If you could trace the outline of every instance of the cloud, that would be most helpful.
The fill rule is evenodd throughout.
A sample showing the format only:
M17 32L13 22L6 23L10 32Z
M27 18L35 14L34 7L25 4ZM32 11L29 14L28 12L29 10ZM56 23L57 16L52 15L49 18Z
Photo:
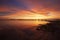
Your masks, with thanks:
M15 7L19 9L19 8L22 9L30 9L35 6L39 6L39 7L43 6L45 8L50 8L55 10L55 8L57 12L58 11L60 10L60 0L0 0L0 7L2 5L10 7Z
M38 5L40 6L38 7L43 6L44 8L53 9L56 11L60 11L60 0L35 0L37 1L33 1Z
M0 16L10 15L11 14L15 12L0 12Z
M25 10L29 11L32 11L38 13L41 13L41 11L46 13L46 11L58 12L58 10L60 12L60 0L0 0L0 11L1 12L1 11L4 12L6 12L1 14L2 13L0 13L0 15L9 15L14 13L6 13L7 12L14 12L15 14L15 12L23 10L27 11ZM20 14L22 14L21 12ZM2 9L1 8L2 6ZM34 10L32 10L32 9L33 9ZM58 13L58 14L59 14L59 13Z
M26 9L26 4L25 6L23 2L22 1L22 0L19 1L15 0L0 0L0 6L2 6L13 7L19 8Z
M60 0L0 0L0 7L2 5L10 7L15 7L19 9L19 8L22 9L26 9L24 10L28 9L28 10L36 6L40 6L39 7L43 6L45 8L50 8L55 10L56 8L56 11L60 11Z

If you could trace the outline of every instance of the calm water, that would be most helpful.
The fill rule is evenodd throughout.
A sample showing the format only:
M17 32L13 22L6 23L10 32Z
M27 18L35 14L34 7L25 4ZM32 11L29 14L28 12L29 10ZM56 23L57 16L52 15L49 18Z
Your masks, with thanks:
M20 21L16 20L12 21L8 20L10 21L0 21L0 25L3 26L3 25L8 26L9 25L18 27L22 26L24 28L28 28L36 26L40 24L45 24L49 22L43 21Z

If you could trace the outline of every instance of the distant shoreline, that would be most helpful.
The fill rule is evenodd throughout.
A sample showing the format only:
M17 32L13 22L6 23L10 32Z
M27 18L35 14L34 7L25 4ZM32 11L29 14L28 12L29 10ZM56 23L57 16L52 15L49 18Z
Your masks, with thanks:
M24 21L47 21L47 19L0 19L0 21L9 21L13 20Z
M0 21L49 21L60 20L60 19L0 19Z

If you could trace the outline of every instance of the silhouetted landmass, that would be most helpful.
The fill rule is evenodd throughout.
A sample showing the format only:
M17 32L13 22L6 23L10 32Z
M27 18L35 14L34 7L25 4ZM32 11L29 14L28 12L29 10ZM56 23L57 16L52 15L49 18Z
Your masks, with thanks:
M47 40L60 40L60 20L58 19L53 21L48 21L51 22L45 25L38 26L37 30L39 31L43 31L48 32L48 37L49 39Z

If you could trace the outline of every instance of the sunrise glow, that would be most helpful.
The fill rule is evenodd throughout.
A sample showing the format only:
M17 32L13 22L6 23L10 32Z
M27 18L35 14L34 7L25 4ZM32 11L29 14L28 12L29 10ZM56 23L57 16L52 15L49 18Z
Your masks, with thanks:
M51 13L47 13L43 12L45 13L41 12L40 14L37 12L33 13L35 12L33 12L22 10L21 12L19 11L14 14L6 16L4 16L4 18L13 19L47 19L54 18L53 13L49 12ZM42 15L42 13L43 13L43 14Z
M37 14L32 14L34 15L27 15L21 16L11 17L14 19L42 19L47 18L45 16Z

